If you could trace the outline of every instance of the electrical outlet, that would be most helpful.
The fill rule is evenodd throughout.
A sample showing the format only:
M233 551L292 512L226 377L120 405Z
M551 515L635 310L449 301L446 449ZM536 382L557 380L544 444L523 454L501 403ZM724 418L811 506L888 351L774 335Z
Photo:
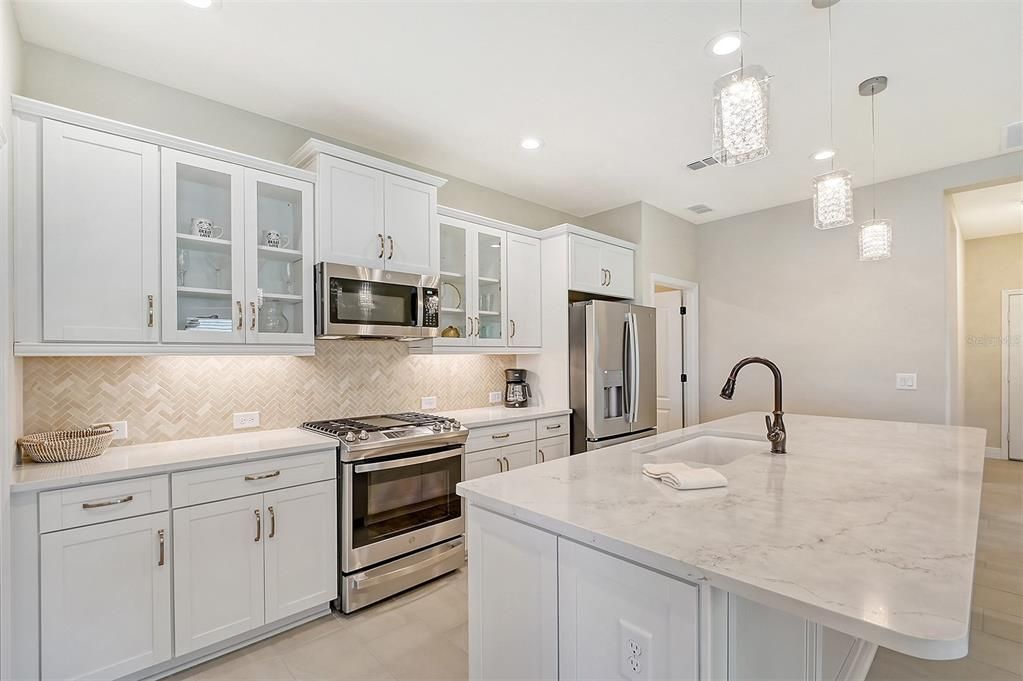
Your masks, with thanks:
M118 421L114 422L107 422L106 424L112 427L114 431L113 440L123 440L128 438L128 425L127 421ZM92 424L94 427L105 424Z
M427 396L421 398L421 409L426 410L433 410L437 408L437 396Z
M620 662L619 669L621 677L627 681L648 681L650 677L649 669L651 661L652 635L626 620L619 619L620 647Z
M917 390L917 373L896 373L896 390Z
M241 412L233 414L233 425L234 429L243 429L259 427L260 423L260 414L257 410L253 412Z
M494 391L489 393L489 403L494 404L499 403L503 401L503 393L498 391Z

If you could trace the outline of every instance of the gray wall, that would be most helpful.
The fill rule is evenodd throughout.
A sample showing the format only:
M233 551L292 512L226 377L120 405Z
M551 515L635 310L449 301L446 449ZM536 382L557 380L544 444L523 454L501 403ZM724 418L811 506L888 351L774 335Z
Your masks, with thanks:
M441 169L424 168L371 150L160 84L31 44L25 44L23 52L24 78L19 93L26 96L279 162L286 162L289 156L310 137L317 137L445 177L449 180L438 192L442 204L531 228L540 228L576 221L577 217L448 175Z
M955 341L948 318L947 291L949 272L947 258L945 190L1021 174L1023 154L1016 153L942 169L880 184L877 189L877 215L894 220L893 257L885 262L858 262L857 226L817 232L812 226L809 200L706 224L697 228L701 293L701 418L707 420L743 411L768 409L771 403L769 372L759 367L745 368L732 403L716 396L732 364L747 355L763 355L779 363L785 376L785 409L790 412L940 423L945 421L950 359ZM855 192L855 214L858 223L870 216L870 191L860 188ZM895 391L895 372L917 372L918 391Z

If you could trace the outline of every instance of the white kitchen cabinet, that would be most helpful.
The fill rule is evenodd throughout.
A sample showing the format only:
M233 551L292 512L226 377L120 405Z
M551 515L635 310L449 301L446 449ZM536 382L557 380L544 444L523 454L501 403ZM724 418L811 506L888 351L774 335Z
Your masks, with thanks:
M41 225L42 341L149 343L159 341L158 311L159 299L159 153L155 145L54 120L42 120L41 195Z
M541 290L542 292L541 253L540 239L509 233L507 237L508 282L507 291L507 305L509 324L508 345L512 347L540 347L542 343L541 325L542 309Z
M162 512L45 534L40 537L40 573L41 675L43 679L108 679L120 677L170 659L172 652L171 555L169 513Z
M507 277L507 234L499 230L475 224L456 218L444 217L440 223L440 291L441 299L440 322L442 334L432 342L437 346L472 347L501 347L506 345L506 299L504 283Z
M556 679L558 675L558 544L554 535L474 507L468 517L470 530L468 534L470 560L468 581L469 603L469 676L473 679Z
M579 234L569 234L569 289L576 291L594 293L624 299L634 298L634 250Z
M699 588L574 542L558 538L558 614L559 678L563 681L613 679L697 679L699 668L698 634Z
M265 562L265 618L268 623L333 600L337 594L337 511L336 482L331 480L268 492L263 495L267 525L264 550Z
M536 462L541 463L551 461L569 456L571 452L570 449L570 437L566 435L540 440L536 443Z
M731 594L728 599L728 681L774 681L813 680L813 652L810 647L815 631L813 624L804 619ZM792 651L800 651L804 654L794 655Z
M501 448L497 448L471 455L466 455L464 480L469 480L505 471L504 462L501 455Z
M247 496L174 510L175 560L174 584L175 652L179 655L200 649L262 625L265 621L263 539L266 525L261 494Z
M351 264L383 270L385 252L384 231L384 173L379 170L328 155L322 155L319 159L318 221L315 260Z
M533 465L537 462L536 442L529 442L516 445L507 446L501 448L501 456L504 460L506 470L512 470L522 468Z
M396 175L384 174L384 222L387 251L384 269L428 275L436 275L439 269L439 224L437 214L437 187Z

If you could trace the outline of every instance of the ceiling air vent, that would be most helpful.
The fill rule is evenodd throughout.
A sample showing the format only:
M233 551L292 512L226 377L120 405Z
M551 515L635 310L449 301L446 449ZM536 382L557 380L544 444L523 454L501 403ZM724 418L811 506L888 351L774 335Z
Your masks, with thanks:
M1023 149L1023 121L1007 125L1003 129L1003 151L1010 151L1019 149Z
M715 165L719 162L711 156L703 159L694 161L685 165L686 167L694 171L702 169L711 166Z
M704 214L712 211L713 209L708 206L704 204L696 204L691 206L686 209L697 214Z

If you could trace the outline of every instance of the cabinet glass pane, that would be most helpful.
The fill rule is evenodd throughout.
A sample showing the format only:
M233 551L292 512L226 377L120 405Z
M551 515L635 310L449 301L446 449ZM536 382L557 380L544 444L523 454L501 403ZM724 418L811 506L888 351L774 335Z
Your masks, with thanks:
M176 329L183 331L197 330L229 333L233 331L232 264L232 239L236 237L232 216L231 175L178 162L176 166L176 234L177 312Z
M502 266L503 252L501 237L480 232L478 236L478 302L479 330L478 335L481 340L502 338L503 320L502 297Z
M441 262L440 293L441 300L440 319L441 337L445 339L467 339L467 309L468 305L466 269L467 231L450 225L440 224L440 258Z
M261 181L256 183L257 233L257 294L259 309L259 332L302 334L302 301L309 284L305 281L301 242L302 226L302 191Z

